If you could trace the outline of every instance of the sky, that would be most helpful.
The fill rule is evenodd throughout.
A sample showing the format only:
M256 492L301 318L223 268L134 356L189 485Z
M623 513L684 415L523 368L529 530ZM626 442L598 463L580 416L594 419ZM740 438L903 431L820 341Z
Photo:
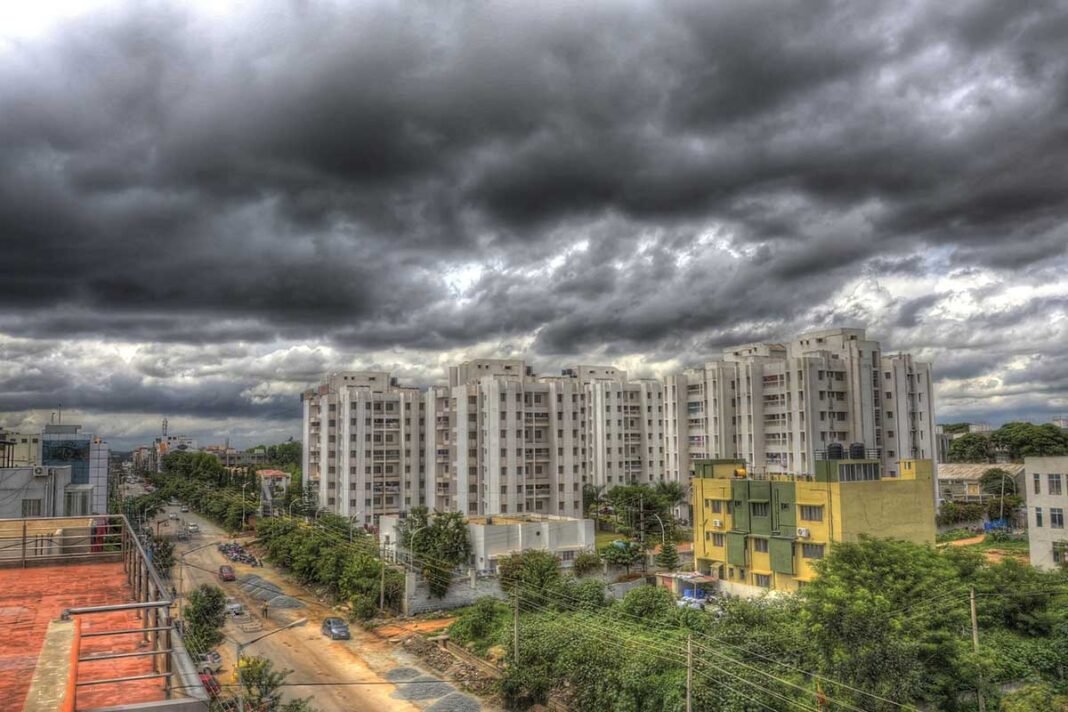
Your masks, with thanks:
M548 2L434 1L144 2L39 0L0 6L0 426L39 429L57 409L123 448L151 441L166 416L172 432L244 446L299 437L300 392L329 370L386 369L413 386L441 382L445 366L472 357L523 357L545 374L579 363L612 363L640 376L658 376L711 359L732 343L783 340L812 327L865 326L887 353L903 351L934 364L938 420L1046 421L1068 409L1068 2L854 2L810 0Z

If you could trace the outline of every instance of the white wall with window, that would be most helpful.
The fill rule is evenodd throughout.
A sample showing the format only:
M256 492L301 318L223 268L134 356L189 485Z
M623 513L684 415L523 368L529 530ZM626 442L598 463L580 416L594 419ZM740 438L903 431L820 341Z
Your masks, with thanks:
M1045 569L1051 569L1068 564L1068 531L1065 527L1065 513L1068 508L1068 497L1065 480L1068 476L1068 457L1030 457L1025 459L1026 480L1031 485L1025 488L1028 523L1030 558L1032 565Z

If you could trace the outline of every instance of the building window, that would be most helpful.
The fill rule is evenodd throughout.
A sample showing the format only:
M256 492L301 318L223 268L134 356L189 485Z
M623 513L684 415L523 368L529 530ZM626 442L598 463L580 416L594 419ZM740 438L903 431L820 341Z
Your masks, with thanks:
M802 543L802 557L808 559L822 559L824 556L825 544L820 544Z
M1038 472L1033 475L1033 486L1034 494L1041 494L1041 476Z
M1051 528L1060 529L1064 529L1064 514L1062 508L1050 508L1050 524Z
M21 502L22 517L40 517L42 514L42 499L23 499Z
M1041 507L1035 507L1035 517L1036 527L1043 528L1043 513Z
M716 547L723 547L725 544L725 534L719 533L712 533L712 545Z
M804 521L815 522L823 522L823 506L805 505L800 505L800 519Z
M1060 474L1047 474L1048 481L1049 495L1062 495L1062 478Z
M769 516L769 504L766 502L755 502L751 504L751 515L755 517L765 517Z
M711 500L711 509L712 513L722 513L723 506L723 502L720 500Z
M759 538L754 538L754 551L758 553L768 553L769 549L769 543L767 539Z
M1068 564L1068 543L1064 542L1054 542L1052 546L1052 559L1054 564Z
M755 581L756 585L765 588L771 588L771 576L764 574L755 574Z

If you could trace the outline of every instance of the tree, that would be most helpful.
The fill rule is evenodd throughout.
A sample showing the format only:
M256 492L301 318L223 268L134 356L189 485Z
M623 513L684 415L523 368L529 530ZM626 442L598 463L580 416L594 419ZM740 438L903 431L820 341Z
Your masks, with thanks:
M1002 699L1000 709L1004 712L1048 712L1056 710L1068 710L1068 695L1058 694L1055 688L1047 682L1027 685L1006 695Z
M982 434L974 433L968 433L951 441L948 456L950 462L959 463L992 462L994 458L994 447L992 443L992 438Z
M642 555L642 550L640 546L637 542L629 541L616 541L600 550L600 555L602 559L610 565L625 567L628 575L630 572L630 567L637 562Z
M432 595L441 599L446 594L452 581L453 572L460 564L470 561L471 547L465 516L458 512L450 512L430 514L425 506L413 508L399 526L398 534L403 546L408 547L414 558L414 565L419 567Z
M186 624L186 636L190 639L192 649L205 650L215 647L223 640L221 629L225 621L225 595L221 589L209 584L202 584L190 592L183 613Z
M1028 456L1058 456L1068 454L1068 433L1049 423L1040 425L1024 422L1010 422L992 433L990 439L997 449L1007 453L1012 461L1021 461Z
M953 605L942 605L917 617L909 610L919 602L945 596L947 581L955 580L957 571L951 560L942 557L932 548L896 540L863 538L859 543L837 543L828 557L816 563L819 576L803 589L801 618L821 656L821 666L827 675L899 703L910 703L918 699L954 699L962 684L975 689L963 663L970 650L965 638L957 634L967 623L967 614L961 598ZM864 710L898 709L863 699Z
M159 572L164 573L174 566L175 561L174 550L174 544L170 541L166 539L153 537L151 546L153 567Z
M523 606L528 602L535 605L546 603L551 600L555 589L560 580L560 559L548 550L531 549L502 558L498 562L498 574L502 591L511 596L517 589Z
M666 619L673 613L676 606L674 595L666 589L659 586L640 586L627 592L624 597L621 606L622 613L627 616L652 622Z
M662 546L656 560L658 565L671 571L675 571L679 566L680 560L677 548L673 540L669 538Z
M1007 495L1013 495L1017 494L1017 485L1016 481L1011 474L1002 468L995 467L985 470L980 479L981 488L984 493L998 496Z
M283 703L281 689L291 671L275 671L271 661L261 657L245 657L241 668L239 694L242 695L245 708L257 712L315 712L307 698Z

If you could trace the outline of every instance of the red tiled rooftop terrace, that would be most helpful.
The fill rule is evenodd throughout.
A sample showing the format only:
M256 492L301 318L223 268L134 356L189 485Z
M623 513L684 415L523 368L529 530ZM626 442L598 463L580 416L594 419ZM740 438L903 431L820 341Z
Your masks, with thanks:
M59 618L64 609L128 603L134 600L121 563L86 563L23 568L0 568L0 698L3 709L21 709L30 686L39 654L50 622ZM77 696L77 709L84 709L122 704L128 702L165 699L162 679L80 687ZM80 663L78 680L83 681L152 673L151 657L146 656ZM110 652L132 652L140 650L141 635L136 634L83 638L81 649L81 657ZM141 623L133 610L81 616L82 634L98 631L137 628Z

